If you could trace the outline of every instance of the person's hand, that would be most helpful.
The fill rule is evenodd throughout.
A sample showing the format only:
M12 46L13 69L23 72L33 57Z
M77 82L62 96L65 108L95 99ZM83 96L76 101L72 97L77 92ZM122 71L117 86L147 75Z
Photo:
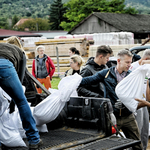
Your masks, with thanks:
M146 106L150 107L150 103L144 100L143 100L136 98L134 99L139 102L137 108L138 109Z
M141 65L148 64L150 64L150 60L142 60Z
M114 106L115 108L120 109L124 109L125 108L122 102L118 99Z

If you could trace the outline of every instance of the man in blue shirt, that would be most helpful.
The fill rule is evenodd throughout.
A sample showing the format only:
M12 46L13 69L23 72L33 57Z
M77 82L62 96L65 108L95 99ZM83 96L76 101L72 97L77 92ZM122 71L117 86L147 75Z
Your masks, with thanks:
M80 86L89 85L93 85L98 83L99 82L103 82L106 88L106 97L109 98L112 104L114 111L114 115L116 116L117 122L117 128L122 130L126 137L131 139L138 140L140 139L139 131L138 128L137 123L134 116L131 111L130 111L119 101L117 96L115 92L115 89L118 83L125 77L130 73L129 69L131 65L132 61L132 54L127 50L122 50L118 52L117 57L117 65L116 67L112 67L108 69L105 69L99 72L92 76L83 78L80 84ZM134 145L133 150L141 150L142 148L141 144L139 144L135 146Z

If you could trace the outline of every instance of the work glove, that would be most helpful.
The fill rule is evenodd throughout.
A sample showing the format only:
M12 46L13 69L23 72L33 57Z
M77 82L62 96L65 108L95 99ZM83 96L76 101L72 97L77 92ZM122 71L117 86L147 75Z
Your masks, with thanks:
M114 106L115 108L120 109L124 109L125 107L122 102L118 99Z

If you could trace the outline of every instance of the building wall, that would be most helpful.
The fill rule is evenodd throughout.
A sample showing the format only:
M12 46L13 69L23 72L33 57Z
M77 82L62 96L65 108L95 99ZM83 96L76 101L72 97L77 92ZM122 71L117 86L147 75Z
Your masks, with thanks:
M83 23L73 31L72 30L71 34L87 34L98 33L102 33L115 32L119 32L121 31L116 28L108 24L102 20L101 20L95 16L93 15L89 18Z

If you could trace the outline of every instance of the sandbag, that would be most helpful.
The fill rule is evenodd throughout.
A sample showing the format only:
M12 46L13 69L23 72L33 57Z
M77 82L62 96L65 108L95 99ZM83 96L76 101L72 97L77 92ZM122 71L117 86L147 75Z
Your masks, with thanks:
M8 147L15 147L22 146L26 147L26 145L22 139L22 137L21 137L19 132L17 128L16 130L16 127L13 119L12 119L10 114L9 113L9 109L7 109L0 118L0 142Z
M1 87L0 88L0 118L8 107L9 105L7 98L10 99L11 99L8 95L8 94L3 91Z
M45 99L34 108L33 115L36 121L37 126L48 123L54 120L59 114L64 107L66 102L69 101L71 94L74 93L79 85L82 79L82 77L76 73L77 74L75 74L71 76L64 77L60 82L58 86L58 90L51 90L52 93Z
M77 96L76 90L78 87L82 79L82 78L79 74L75 73L74 75L68 76L62 79L58 85L58 89L60 93L61 99L61 101L65 101L65 102L69 101L70 97L71 96L75 96L71 94L75 94Z
M142 99L143 93L144 83L145 77L150 75L150 64L146 64L139 67L132 72L119 83L116 87L115 91L119 99L128 109L134 113L136 112L138 103L139 102L134 99L137 98Z
M9 147L15 147L22 146L26 146L26 145L22 139L22 137L20 135L21 129L19 133L19 129L22 128L22 124L18 121L18 111L13 112L15 113L9 114L9 108L8 110L9 105L9 101L11 101L11 97L1 88L0 89L0 142Z

